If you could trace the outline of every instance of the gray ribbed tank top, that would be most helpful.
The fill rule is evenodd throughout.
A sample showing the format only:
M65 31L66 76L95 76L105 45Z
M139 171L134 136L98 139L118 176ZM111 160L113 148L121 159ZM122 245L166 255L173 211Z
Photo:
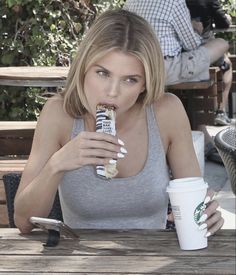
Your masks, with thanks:
M115 178L107 180L100 178L96 175L95 167L88 165L76 170L70 171L65 173L59 186L59 192L64 221L68 225L74 228L107 229L164 229L166 225L168 198L166 188L169 181L169 172L166 160L165 154L155 116L152 107L147 107L146 110L147 115L149 143L148 148L148 155L144 167L137 175L125 178ZM75 119L72 134L72 138L76 136L80 132L84 130L84 123L82 119Z

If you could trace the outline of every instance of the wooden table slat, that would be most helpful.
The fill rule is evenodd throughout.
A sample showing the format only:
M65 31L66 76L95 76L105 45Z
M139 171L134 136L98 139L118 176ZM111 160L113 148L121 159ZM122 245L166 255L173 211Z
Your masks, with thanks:
M1 173L10 172L21 172L23 171L27 161L27 159L6 159L8 160L1 159L0 164L1 162Z
M177 236L175 231L159 230L98 230L94 229L84 230L80 229L75 231L80 235L80 240L90 240L90 241L109 240L116 241L121 240L164 240L168 239L176 240L176 236ZM18 229L14 228L8 229L10 228L4 228L0 230L0 240L6 239L19 240L23 240L27 239L34 240L41 240L45 238L46 233L39 229L35 229L29 234L21 234ZM215 235L211 237L212 241L216 240L225 241L232 241L232 239L236 239L236 233L234 229L228 229L226 230L222 230L218 231Z
M235 275L234 271L235 263L234 259L220 256L207 258L205 257L192 257L186 256L182 257L174 256L164 257L160 256L158 259L154 256L73 256L51 256L47 255L46 257L32 255L26 257L21 255L11 256L2 255L1 258L0 272L12 272L21 270L21 272L46 272L50 273L52 271L60 273L71 272L82 273L89 272L87 273L95 272L104 274L105 273L119 272L125 274L130 273L167 274L175 273L176 274L213 274L208 272L214 267L214 274L223 275L224 274L231 274Z
M214 84L214 81L210 80L205 80L207 81L199 81L193 82L195 81L190 82L186 82L170 85L167 86L168 90L191 90L206 89L210 87Z
M146 240L138 241L136 240L127 242L126 240L118 241L108 241L104 240L96 241L83 241L75 242L73 239L61 240L58 246L53 249L49 248L49 249L43 247L43 245L46 241L47 237L45 235L45 238L39 241L11 240L1 240L0 247L1 255L9 255L13 254L22 255L41 255L41 254L66 256L71 255L79 255L116 256L120 255L133 256L143 255L147 256L156 255L163 256L167 255L175 256L177 255L182 256L186 255L197 256L209 256L207 257L217 256L220 254L226 257L235 256L235 252L233 250L236 246L230 241L224 242L220 248L217 248L217 242L210 242L208 248L204 249L200 252L196 250L191 252L185 251L180 251L177 239L171 241L169 245L170 240Z
M19 130L34 130L36 126L37 122L35 121L0 121L0 131L4 131Z
M65 86L67 75L70 67L43 66L18 66L16 67L0 67L0 85L13 86L30 87L61 87Z
M0 67L0 79L25 80L55 80L62 79L60 80L66 79L69 69L69 67L49 66L14 66L12 67Z
M77 234L80 235L80 241L66 238L62 238L58 246L54 248L46 248L42 245L48 235L40 230L34 230L29 234L20 234L17 229L0 229L0 274L6 273L7 274L20 272L28 274L74 274L118 274L122 275L127 274L218 274L230 274L235 275L235 230L222 230L215 235L210 237L208 248L192 251L183 251L179 247L175 232L155 230L131 230L127 231L105 230L76 230Z

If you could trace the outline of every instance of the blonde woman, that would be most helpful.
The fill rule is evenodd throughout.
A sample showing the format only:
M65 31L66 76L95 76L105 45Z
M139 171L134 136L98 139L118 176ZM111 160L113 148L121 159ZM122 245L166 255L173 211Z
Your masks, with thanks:
M21 232L28 232L33 228L28 219L32 216L48 217L57 189L59 190L64 222L73 228L138 229L162 229L166 227L168 200L166 189L170 177L169 170L174 178L193 176L200 176L200 171L193 147L190 126L182 104L174 95L164 93L164 65L161 51L155 35L147 22L140 17L127 11L107 11L99 17L90 29L81 44L76 58L70 70L64 92L47 101L40 116L35 133L32 150L17 193L15 203L15 223ZM104 104L115 108L116 116L116 136L95 132L97 104ZM205 211L208 218L205 223L208 228L208 236L216 231L224 224L220 212L216 210L218 203L213 200ZM113 179L101 179L96 173L96 166L110 163L116 163L118 173Z

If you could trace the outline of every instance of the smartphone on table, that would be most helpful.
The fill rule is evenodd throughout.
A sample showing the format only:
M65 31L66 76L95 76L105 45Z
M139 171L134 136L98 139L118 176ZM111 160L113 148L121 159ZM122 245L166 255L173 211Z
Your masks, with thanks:
M79 237L74 230L61 221L59 220L46 218L36 217L31 217L30 220L31 223L37 227L49 232L49 234L53 233L55 234L53 235L58 235L60 239L60 234L65 236L78 239ZM58 232L58 234L56 234L54 233Z

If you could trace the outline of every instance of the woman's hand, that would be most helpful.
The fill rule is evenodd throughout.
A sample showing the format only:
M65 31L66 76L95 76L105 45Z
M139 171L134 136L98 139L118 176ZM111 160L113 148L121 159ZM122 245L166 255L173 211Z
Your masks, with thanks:
M207 228L208 230L206 234L206 237L208 237L212 235L218 231L223 225L224 224L224 220L221 215L221 212L218 210L216 209L219 207L219 203L215 200L212 200L212 199L214 195L214 191L210 189L209 189L206 196L205 200L206 208L203 213L203 214L200 219L199 222L201 222L200 228L203 229Z
M113 161L124 157L127 152L123 146L123 142L116 137L105 133L89 132L83 131L70 141L66 144L58 151L53 155L52 159L52 163L56 168L57 172L65 171L74 170L86 165L103 165L108 164L111 160Z

